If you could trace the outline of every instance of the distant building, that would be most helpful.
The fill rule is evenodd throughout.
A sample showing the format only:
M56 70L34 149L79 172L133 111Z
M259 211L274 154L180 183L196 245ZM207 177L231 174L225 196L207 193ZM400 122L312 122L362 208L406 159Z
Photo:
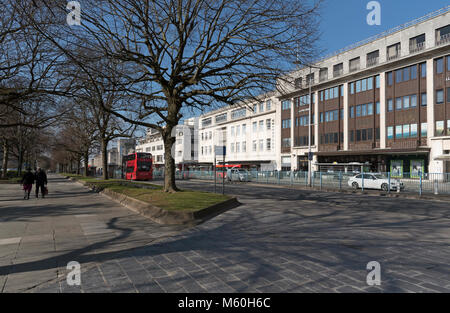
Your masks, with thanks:
M191 118L184 120L184 122L176 127L173 134L176 139L175 143L173 146L173 155L175 162L179 169L196 166L198 160L197 145L198 130L199 118ZM164 151L165 153L164 143L161 135L156 129L149 129L145 138L140 141L136 147L136 152L147 152L153 154L153 163L156 168L164 167Z

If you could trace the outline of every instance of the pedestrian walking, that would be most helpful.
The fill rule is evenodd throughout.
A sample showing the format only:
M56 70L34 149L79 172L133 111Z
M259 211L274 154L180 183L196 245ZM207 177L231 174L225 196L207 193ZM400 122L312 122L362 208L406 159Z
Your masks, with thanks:
M36 173L36 178L35 176L36 184L36 198L38 198L39 190L40 188L43 199L45 197L45 193L47 182L47 176L44 170L40 168L38 168L38 170Z
M31 172L31 168L27 168L27 170L25 174L24 174L22 178L21 183L23 187L24 193L24 199L29 199L31 190L33 185L35 181L35 175Z

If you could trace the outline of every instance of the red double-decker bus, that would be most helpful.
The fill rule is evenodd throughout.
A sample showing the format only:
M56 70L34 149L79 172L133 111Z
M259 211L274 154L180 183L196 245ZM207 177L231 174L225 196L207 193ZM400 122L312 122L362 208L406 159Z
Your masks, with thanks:
M123 162L122 167L124 170L124 178L127 180L152 180L153 176L152 161L152 154L148 153L141 153L137 152L139 153L134 153L123 157Z

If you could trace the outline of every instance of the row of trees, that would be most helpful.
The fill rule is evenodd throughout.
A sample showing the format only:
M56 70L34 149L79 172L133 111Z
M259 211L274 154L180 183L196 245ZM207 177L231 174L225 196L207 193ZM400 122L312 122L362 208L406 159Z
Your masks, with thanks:
M39 116L40 120L26 126L32 128L55 125L60 140L55 140L54 151L64 151L71 155L70 159L86 162L91 151L98 145L103 155L103 168L107 169L106 149L109 142L119 136L131 136L137 127L150 127L159 131L163 137L165 148L165 191L175 192L175 166L171 151L175 140L171 131L188 112L225 104L234 105L244 99L255 99L260 94L274 89L277 81L293 82L293 78L286 74L294 61L308 61L314 54L314 44L317 37L317 20L320 0L222 0L218 1L198 0L84 0L81 4L81 26L66 25L67 5L56 0L18 0L14 3L1 1L7 17L0 23L11 31L0 35L1 49L8 52L0 62L0 89L2 129L26 123L6 121L12 111L20 112L19 103L27 103L43 95L52 98L44 106L58 105ZM23 53L9 53L22 45L29 46ZM15 45L10 40L2 41L2 36L15 39Z

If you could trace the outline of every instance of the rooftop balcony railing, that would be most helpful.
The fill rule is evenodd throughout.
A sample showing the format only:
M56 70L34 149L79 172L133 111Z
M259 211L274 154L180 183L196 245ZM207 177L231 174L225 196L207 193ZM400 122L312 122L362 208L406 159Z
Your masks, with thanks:
M337 70L333 71L333 77L338 77L343 75L343 69L339 69L341 70Z
M416 53L425 49L425 42L421 42L413 45L410 45L410 53Z
M358 65L354 65L350 66L349 71L352 72L358 71L360 68L360 64L356 64Z
M377 65L379 62L379 57L375 57L371 58L368 58L367 61L367 67L371 67Z
M437 46L448 44L450 41L450 33L443 35L439 37L436 43Z
M394 60L400 57L400 50L398 50L394 53L391 54L393 55L388 55L387 60L389 61Z

